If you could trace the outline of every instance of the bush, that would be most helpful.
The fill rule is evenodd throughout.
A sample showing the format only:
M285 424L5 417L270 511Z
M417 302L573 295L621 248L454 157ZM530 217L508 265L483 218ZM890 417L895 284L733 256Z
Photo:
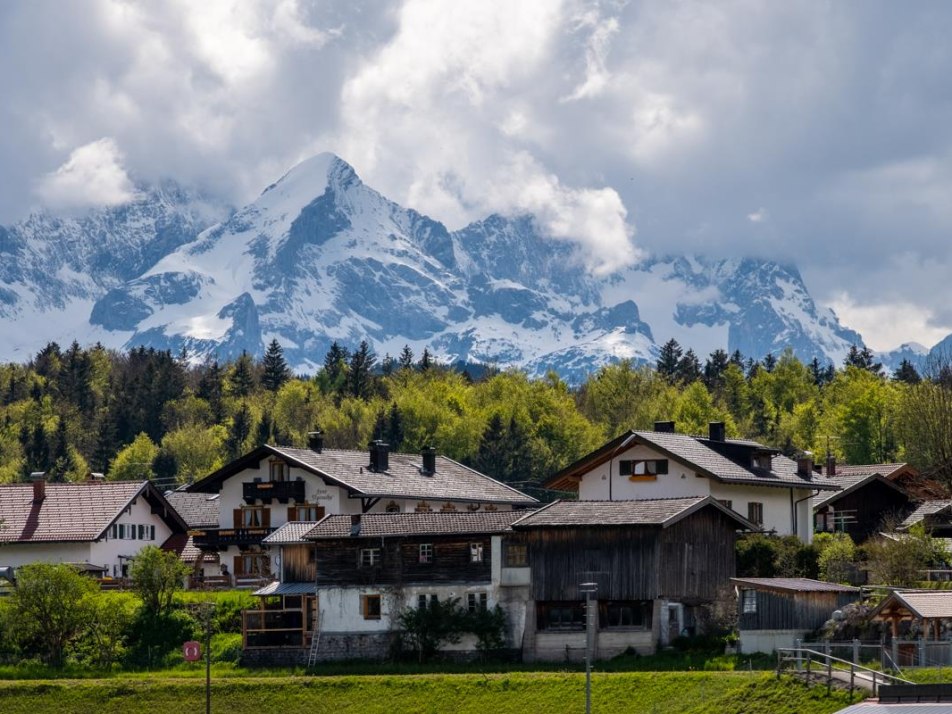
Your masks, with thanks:
M170 653L179 650L184 642L199 638L199 623L187 612L180 609L174 609L164 613L156 613L142 606L137 613L130 629L129 646L126 660L130 665L152 667L168 665Z
M736 548L737 569L738 577L801 577L816 578L818 574L818 548L805 544L796 536L780 536L761 534L750 534L739 539Z
M211 658L213 662L219 662L238 663L242 652L242 634L223 634L213 635L211 642Z
M849 583L854 579L856 572L856 548L850 536L845 533L821 533L816 536L814 544L820 551L818 562L821 579L831 582Z

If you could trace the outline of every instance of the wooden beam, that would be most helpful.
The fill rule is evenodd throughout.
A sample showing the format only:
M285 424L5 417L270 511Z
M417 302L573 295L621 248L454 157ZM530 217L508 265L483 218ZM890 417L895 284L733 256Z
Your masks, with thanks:
M380 500L379 496L378 498L361 498L362 513L366 513L377 504Z

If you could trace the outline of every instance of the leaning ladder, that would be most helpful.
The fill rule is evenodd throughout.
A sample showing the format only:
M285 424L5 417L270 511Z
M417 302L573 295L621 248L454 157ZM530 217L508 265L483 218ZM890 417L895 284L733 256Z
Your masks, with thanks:
M307 664L307 669L311 669L316 665L320 643L320 637L321 629L320 624L322 613L319 612L315 618L312 632L312 636Z

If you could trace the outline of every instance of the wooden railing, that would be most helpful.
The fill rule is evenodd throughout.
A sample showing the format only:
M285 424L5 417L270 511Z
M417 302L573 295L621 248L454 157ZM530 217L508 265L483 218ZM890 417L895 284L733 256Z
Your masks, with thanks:
M274 499L281 503L288 503L291 498L300 503L305 500L305 483L302 479L293 481L260 481L246 482L242 484L243 496L246 503L252 504L259 500L265 503L271 503Z
M778 679L782 672L792 670L795 675L804 676L809 684L812 677L818 677L826 683L828 690L832 688L833 681L848 683L851 697L856 687L871 689L873 696L877 695L879 686L883 684L913 684L909 680L870 668L811 649L800 647L778 648L777 653L777 673Z
M231 545L257 545L267 536L274 532L275 528L254 527L250 528L214 529L193 532L193 541L195 546L203 550L223 550Z

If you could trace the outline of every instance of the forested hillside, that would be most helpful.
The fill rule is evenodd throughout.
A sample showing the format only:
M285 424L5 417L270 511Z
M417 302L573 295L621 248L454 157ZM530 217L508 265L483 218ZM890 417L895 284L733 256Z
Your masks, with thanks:
M102 471L111 479L154 478L162 487L197 479L259 443L305 445L307 432L320 427L329 447L364 448L371 438L383 438L394 450L415 451L425 445L508 482L528 487L627 428L650 429L656 420L674 420L680 433L705 433L708 421L726 421L728 435L755 438L790 453L811 448L820 458L829 448L842 462L865 463L906 460L948 482L952 446L952 371L938 368L931 379L922 379L909 364L885 376L868 351L853 349L842 367L803 364L789 353L756 362L718 350L703 361L670 340L654 367L635 367L629 361L605 367L572 390L554 374L535 380L518 371L452 369L435 363L428 353L378 357L366 342L352 349L334 343L315 378L291 376L279 344L274 341L261 362L244 355L232 362L191 365L186 356L141 348L122 353L94 347L48 345L27 364L0 365L0 482L26 478L31 471L48 471L53 479L80 479L89 471Z

